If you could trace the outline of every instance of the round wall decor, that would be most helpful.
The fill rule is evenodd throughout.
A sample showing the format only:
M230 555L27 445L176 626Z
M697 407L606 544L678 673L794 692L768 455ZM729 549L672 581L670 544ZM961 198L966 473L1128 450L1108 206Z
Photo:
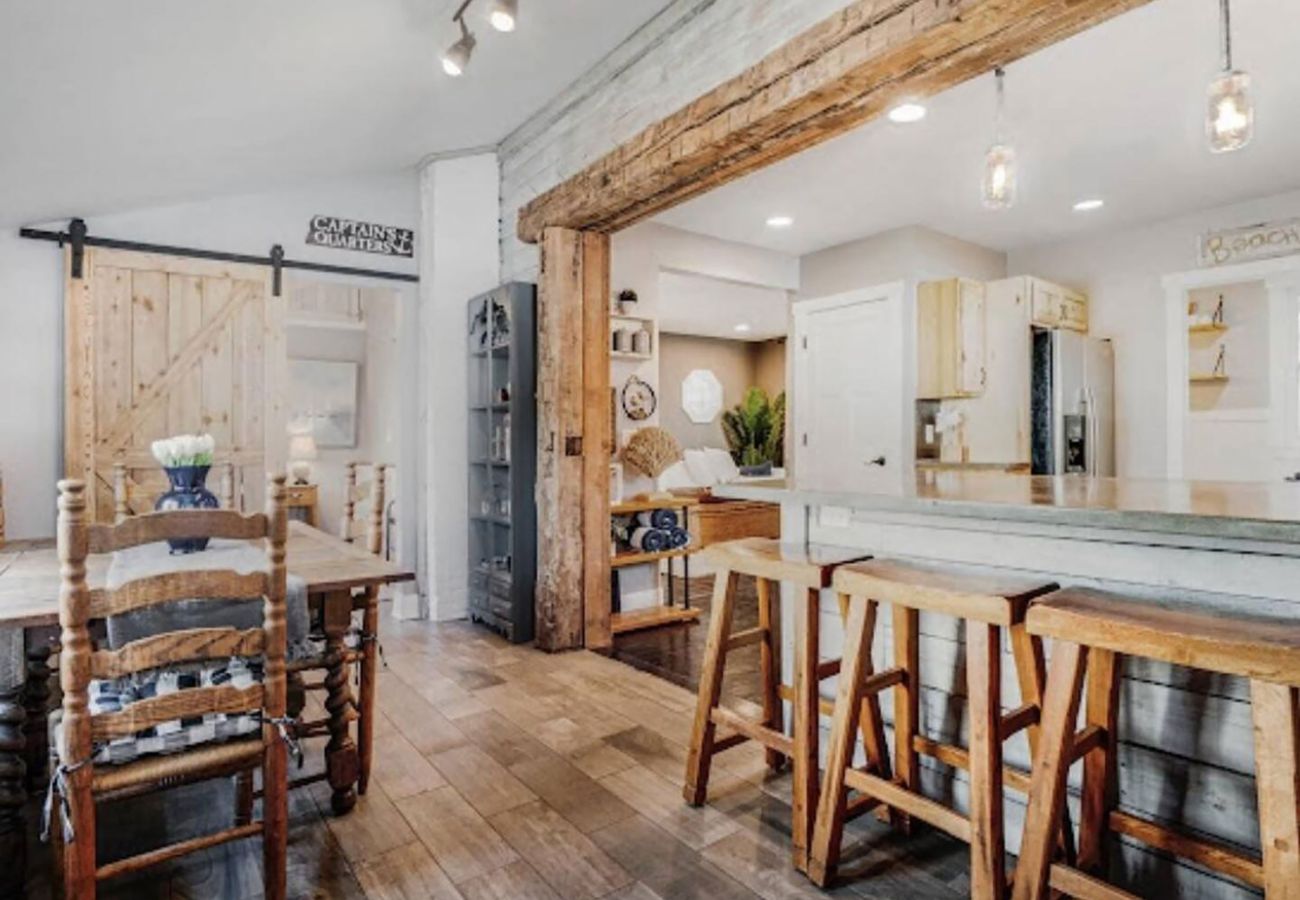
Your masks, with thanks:
M657 407L657 399L653 386L633 374L628 379L623 388L621 393L623 409L628 418L634 421L643 421L653 415Z

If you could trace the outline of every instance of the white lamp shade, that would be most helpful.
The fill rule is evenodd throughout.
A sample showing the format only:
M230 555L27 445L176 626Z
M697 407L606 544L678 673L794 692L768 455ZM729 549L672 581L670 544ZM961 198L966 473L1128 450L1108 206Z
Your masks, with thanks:
M291 435L289 445L289 459L294 460L315 460L318 456L318 449L313 435L309 433Z

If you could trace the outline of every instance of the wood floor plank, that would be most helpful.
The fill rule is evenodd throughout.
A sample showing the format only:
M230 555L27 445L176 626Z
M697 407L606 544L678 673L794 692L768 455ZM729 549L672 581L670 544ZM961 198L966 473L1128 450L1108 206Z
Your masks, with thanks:
M638 766L606 776L599 782L640 813L693 849L698 850L735 831L738 825L724 814L708 806L691 807L682 802L680 780L670 781L648 769Z
M571 762L590 777L596 779L636 765L636 760L612 746L605 739L580 748L568 755Z
M587 775L566 759L549 752L517 763L510 768L511 773L581 832L589 832L606 826L635 814L634 810L603 786Z
M356 877L369 900L458 900L461 896L447 876L437 864L422 843L418 840L356 865Z
M509 767L521 762L553 753L549 748L515 724L491 709L457 720L456 725L468 739L503 766Z
M460 888L466 900L560 900L560 896L525 862L519 861L482 875L463 884Z
M594 900L631 883L631 876L574 826L544 802L538 801L502 813L489 819L490 823L557 893L566 898L582 900Z
M734 880L685 844L643 816L636 816L592 833L592 840L634 877L665 900L752 900L758 896Z
M411 842L415 837L406 821L383 790L374 786L363 796L359 797L354 809L348 815L336 816L329 812L331 789L327 782L319 782L307 788L319 808L328 828L338 842L348 860L354 864L376 857Z
M429 759L450 785L484 817L490 817L498 813L535 800L536 796L528 787L482 749L472 744L433 755Z
M398 802L398 809L439 866L456 885L516 862L519 857L504 839L449 785Z
M372 774L374 780L392 800L398 800L443 786L447 782L440 773L395 727L392 732L378 735L375 740L373 769Z
M393 724L421 754L427 755L444 751L466 744L467 740L455 725L435 709L412 687L392 673L381 673L377 680L377 701L381 710L389 717Z

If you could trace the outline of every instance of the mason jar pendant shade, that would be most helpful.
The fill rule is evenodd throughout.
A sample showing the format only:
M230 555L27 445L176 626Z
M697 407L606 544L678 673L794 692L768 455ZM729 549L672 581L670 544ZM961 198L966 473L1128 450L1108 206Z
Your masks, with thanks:
M1229 0L1221 0L1221 42L1222 72L1210 83L1207 93L1206 131L1210 149L1214 153L1232 152L1246 146L1253 136L1254 111L1250 96L1250 77L1247 73L1233 69Z
M994 144L987 151L981 183L981 199L986 208L997 210L1008 209L1015 205L1017 193L1017 163L1015 150L1004 134L1004 70L998 67L995 71L997 87L997 103Z

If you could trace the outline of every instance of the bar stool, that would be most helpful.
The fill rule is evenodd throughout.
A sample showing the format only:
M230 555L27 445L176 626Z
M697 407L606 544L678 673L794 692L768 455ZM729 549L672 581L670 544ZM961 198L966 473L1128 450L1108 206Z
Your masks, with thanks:
M866 551L817 545L788 545L767 538L747 538L713 545L703 550L703 558L717 568L708 635L683 790L684 799L693 807L705 803L713 755L753 739L765 747L768 765L776 772L788 758L793 774L792 833L794 867L805 870L818 796L819 681L837 673L839 661L819 662L819 626L820 590L829 587L837 565L868 557ZM763 693L763 720L755 722L719 705L727 654L734 649L756 643L761 643L760 671ZM792 738L784 733L779 655L779 585L784 581L804 590L795 603L795 652ZM732 623L739 579L743 574L757 578L759 626L733 634ZM730 731L725 737L717 734L719 724Z
M1002 766L1002 743L1026 727L1031 748L1036 746L1044 667L1041 642L1025 632L1024 616L1030 601L1057 588L1052 582L984 568L872 559L839 567L832 584L849 608L843 658L828 749L827 766L808 869L809 878L824 888L835 875L845 821L849 818L848 789L859 791L858 809L872 803L888 805L897 824L907 831L912 815L971 844L971 893L977 898L1002 898L1005 893L1003 814L1003 784L1028 790L1028 778ZM967 748L941 743L919 734L919 611L942 614L964 620L970 731ZM893 777L853 767L855 733L866 702L890 686L894 689L895 769ZM947 765L970 771L970 814L966 817L920 793L918 754L928 755ZM875 673L871 652L877 609L882 602L892 605L894 667ZM1002 629L1009 630L1023 705L1003 716L1001 705Z
M1019 900L1045 897L1050 890L1078 896L1128 897L1104 882L1107 844L1117 832L1264 889L1269 900L1300 896L1300 621L1234 618L1204 612L1174 609L1094 590L1069 589L1036 601L1027 615L1030 634L1054 639L1042 719L1042 736L1034 760L1030 798L1013 896ZM1255 740L1257 795L1262 846L1262 863L1229 847L1196 838L1117 809L1117 714L1123 657L1135 656L1249 679ZM1071 762L1085 759L1078 859L1074 867L1050 860L1048 845L1064 807L1066 779ZM1080 703L1085 707L1085 728L1075 733Z

